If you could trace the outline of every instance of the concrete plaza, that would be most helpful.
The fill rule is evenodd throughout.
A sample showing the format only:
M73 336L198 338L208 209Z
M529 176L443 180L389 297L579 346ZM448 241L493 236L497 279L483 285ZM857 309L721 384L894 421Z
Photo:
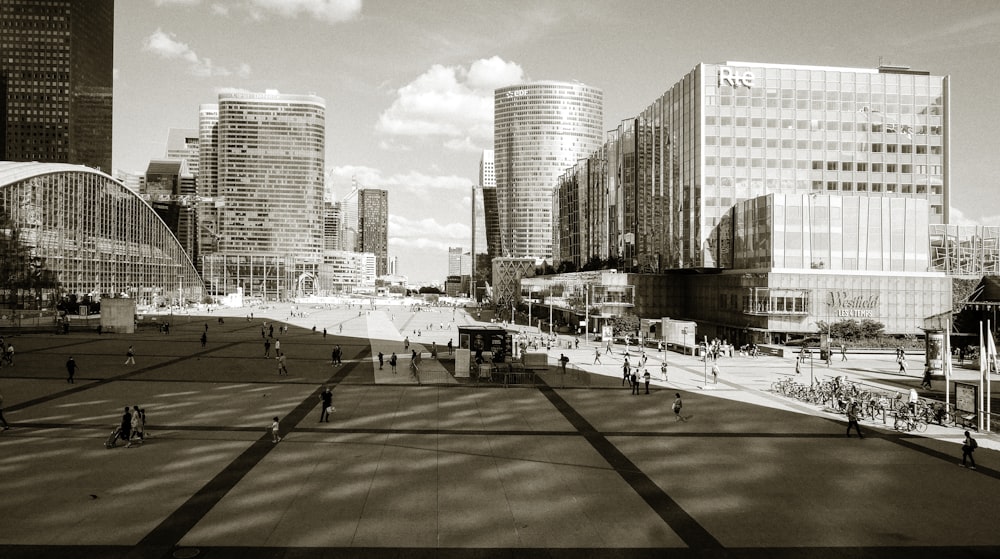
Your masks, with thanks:
M662 358L669 360L669 381L654 380L649 394L632 395L621 383L621 346L594 365L595 345L549 351L551 364L564 352L570 359L570 372L563 377L554 366L541 386L508 388L456 379L443 347L458 334L454 326L474 321L460 309L432 308L414 312L409 307L345 308L275 307L248 315L160 316L172 324L168 335L149 327L133 335L83 333L15 335L16 366L0 369L4 413L13 428L0 434L0 558L100 558L555 557L892 557L1000 557L1000 537L993 511L1000 500L999 443L994 435L978 434L977 471L959 467L961 430L933 427L923 434L897 432L879 423L862 423L866 438L846 437L843 417L770 393L770 383L794 373L792 360L772 357L724 359L719 383L704 388L705 366L697 357L650 352L648 367L656 380ZM844 375L865 382L905 387L915 379L895 377L892 357L851 358L813 369L816 376ZM147 409L149 439L140 446L105 449L103 443L127 404ZM276 360L265 358L261 328L273 322L290 374L278 377ZM424 354L420 385L408 373L406 339ZM323 385L333 389L335 411L329 423L318 423ZM378 366L379 351L401 356L397 374ZM684 399L683 422L676 419L669 407L678 391ZM79 365L74 384L67 383L64 363L71 355ZM284 439L275 445L267 428L279 416ZM338 344L344 351L343 366L331 365L331 349ZM136 365L124 365L127 346L136 347ZM439 348L441 360L427 358L431 341Z

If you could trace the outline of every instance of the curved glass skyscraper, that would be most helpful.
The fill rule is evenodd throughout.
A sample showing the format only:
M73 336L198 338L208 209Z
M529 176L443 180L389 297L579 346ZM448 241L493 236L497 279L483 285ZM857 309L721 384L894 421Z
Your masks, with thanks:
M494 108L494 137L495 167L502 256L528 258L553 262L553 191L562 172L601 147L603 140L603 90L575 82L542 81L495 89Z

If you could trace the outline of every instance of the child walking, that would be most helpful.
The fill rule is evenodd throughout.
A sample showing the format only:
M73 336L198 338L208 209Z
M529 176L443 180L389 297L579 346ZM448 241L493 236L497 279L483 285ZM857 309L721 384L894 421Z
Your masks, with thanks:
M279 417L274 417L270 428L272 433L272 443L276 443L281 440L280 433Z

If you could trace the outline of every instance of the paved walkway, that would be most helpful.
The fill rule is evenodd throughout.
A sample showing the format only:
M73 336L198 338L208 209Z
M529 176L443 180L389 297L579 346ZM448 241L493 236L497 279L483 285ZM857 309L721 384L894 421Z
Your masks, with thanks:
M130 336L81 333L16 336L17 366L0 370L6 417L15 427L0 434L0 499L6 512L0 531L0 558L332 557L862 557L997 557L1000 540L991 511L1000 497L1000 463L993 435L979 435L978 471L957 467L960 456L955 429L915 436L865 424L866 439L846 438L842 418L767 392L772 380L793 373L792 361L773 358L723 360L719 385L704 389L704 364L697 358L668 353L669 381L654 381L649 395L634 396L620 385L621 354L592 365L594 347L554 350L571 358L570 374L545 373L545 386L507 389L455 382L447 361L424 357L421 384L377 368L377 352L402 354L405 337L421 353L456 336L455 325L472 321L462 312L389 308L299 308L297 318L283 306L245 316L172 316L169 336L149 330ZM106 450L102 444L125 404L148 409L150 439L139 447ZM278 377L275 360L263 358L262 321L290 323L290 331L279 336L290 374ZM833 366L843 374L873 382L895 382L880 359L853 360ZM333 388L335 411L331 423L319 423L319 394L325 384ZM66 383L64 363L71 354L80 365L75 384ZM279 416L284 439L273 445L265 428ZM683 422L675 419L669 408L676 391L684 398ZM333 365L329 357L334 344L345 350L342 366ZM123 365L129 344L135 345L137 365ZM653 352L647 365L657 377L660 357ZM207 345L197 341L208 324Z

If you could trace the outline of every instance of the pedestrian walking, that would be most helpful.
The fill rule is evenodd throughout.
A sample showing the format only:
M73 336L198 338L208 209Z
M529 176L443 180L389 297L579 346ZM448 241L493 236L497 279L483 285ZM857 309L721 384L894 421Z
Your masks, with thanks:
M595 355L594 364L601 364L600 357L601 354L599 348L595 348Z
M925 364L923 377L921 387L930 390L932 389L931 380L932 376L930 363Z
M569 360L570 359L563 354L560 354L559 363L560 363L561 373L564 374L566 373L567 364Z
M967 461L968 458L970 469L976 469L973 453L978 446L976 439L971 436L969 431L964 431L965 438L962 447L962 459L961 466L966 467Z
M662 379L665 383L667 381L668 377L668 365L666 361L664 360L661 364L660 368Z
M144 428L142 415L138 406L133 406L130 421L130 435L125 448L130 448L135 443L140 445L143 441L143 432Z
M127 350L127 358L124 364L127 365L131 364L133 365L135 364L134 355L134 350L132 345L130 345Z
M328 386L324 386L324 390L319 397L321 401L321 413L319 422L329 422L329 414L333 411L332 400L332 391Z
M631 395L639 395L639 385L637 372L639 367L637 367L631 371L629 379L631 387Z
M683 405L681 396L679 393L675 393L675 399L672 405L672 409L674 413L675 417L675 421L685 421L684 417L681 414L682 407Z
M200 338L201 346L205 347L207 343L207 337L206 333L203 332Z
M795 362L795 372L796 376L801 374L801 364L802 356L800 355L796 357Z
M404 350L408 350L409 348L409 341L408 336L404 338Z
M622 385L623 386L628 382L630 377L630 365L627 357L626 357L622 367L623 372L623 376Z
M717 362L713 361L712 368L713 384L717 384L720 371Z
M76 371L78 367L73 357L72 356L68 358L66 363L66 367L68 375L67 380L68 383L74 383L74 376Z
M391 369L392 373L395 374L397 373L397 356L394 351L390 357L389 362Z
M8 343L4 352L3 358L9 366L15 366L15 351L14 347L12 343Z
M276 355L280 354L280 349L281 345L280 340L276 339L275 338L274 345L274 349L276 353Z
M343 351L340 345L336 345L336 363L338 366L342 365L342 359Z
M270 353L271 345L270 340L269 338L265 338L264 343L264 357L266 358L270 358Z
M856 431L860 439L864 438L859 426L858 419L860 411L860 405L858 401L853 398L847 408L847 412L848 421L846 434L849 439L851 435L851 428L853 427Z
M384 360L384 354L380 350L378 354L379 370L383 370Z
M131 434L132 415L128 406L125 406L123 414L120 423L120 427L119 438L127 443L129 442Z
M288 372L285 364L285 360L286 356L279 352L277 355L277 371L279 376L287 376Z
M841 357L842 357L841 361L847 361L847 357L846 348L845 344L841 343L840 345Z
M11 429L3 414L3 397L0 393L0 422L3 426L4 431Z
M607 344L605 354L611 354L612 352L612 343L610 339Z
M272 443L276 443L281 440L279 419L277 416L273 418L272 423L270 429L272 436Z
M645 387L645 394L650 394L649 389L650 382L651 380L651 376L648 370L649 369L645 369L643 374L643 378Z

